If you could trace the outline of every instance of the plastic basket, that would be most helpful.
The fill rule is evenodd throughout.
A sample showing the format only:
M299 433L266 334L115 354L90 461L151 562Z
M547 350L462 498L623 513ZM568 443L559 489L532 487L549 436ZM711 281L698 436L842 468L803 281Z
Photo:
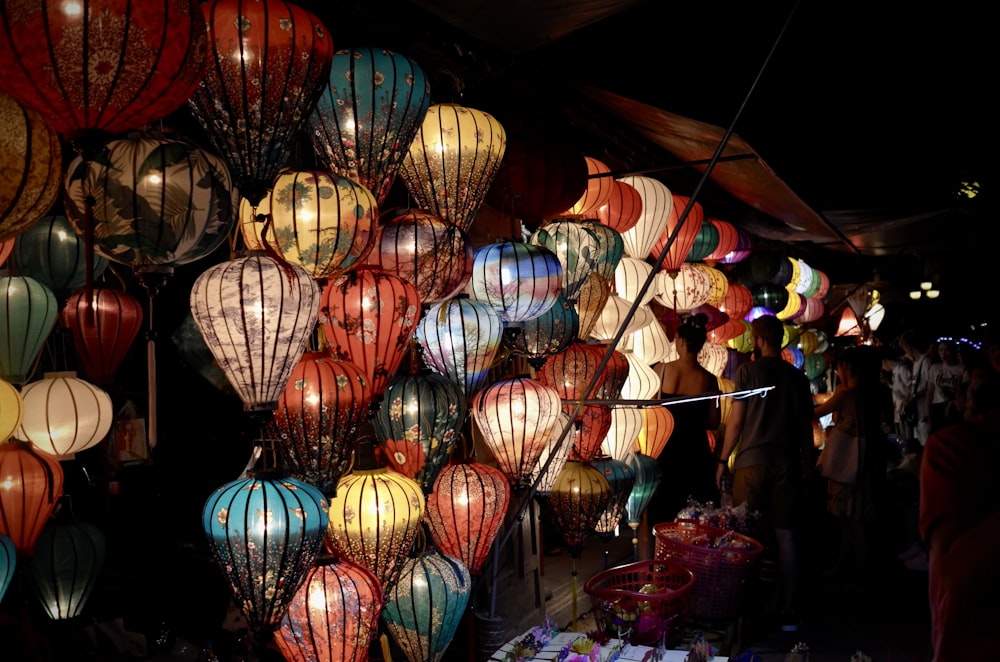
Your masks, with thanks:
M656 645L665 638L669 646L680 640L690 606L690 597L695 578L691 571L675 563L652 560L646 560L615 567L599 572L584 583L584 590L591 598L595 621L599 629L616 638L629 630L629 642L634 645Z
M683 521L655 524L653 530L655 539L654 560L675 563L694 572L695 579L691 597L691 615L697 618L712 619L732 619L740 615L746 581L756 561L763 550L761 543L745 535L692 522ZM711 541L725 540L719 547L708 546Z

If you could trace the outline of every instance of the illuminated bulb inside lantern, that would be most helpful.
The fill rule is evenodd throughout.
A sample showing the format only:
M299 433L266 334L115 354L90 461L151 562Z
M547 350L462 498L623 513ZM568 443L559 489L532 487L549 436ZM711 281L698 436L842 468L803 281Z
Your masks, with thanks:
M154 186L159 185L163 182L162 177L158 174L154 172L147 175L146 180L147 183Z
M310 395L305 398L306 403L310 406L315 406L319 405L320 401L319 395L314 393Z
M0 486L1 487L6 490L10 490L14 487L15 483L11 477L7 477L4 481Z
M463 506L467 506L469 504L469 500L467 491L463 490L457 497L457 503Z
M325 591L321 585L316 585L309 591L308 600L308 605L311 610L320 610L324 613L327 608L327 604L325 595Z
M407 405L406 410L408 414L416 414L418 411L418 407L416 403L411 402L411 403Z
M511 410L514 414L518 416L522 416L525 412L524 402L517 400L513 400L511 403Z
M310 209L299 207L297 210L295 217L296 222L305 223L314 223L316 220L316 214Z
M83 11L82 6L77 0L68 0L62 4L62 12L68 17L76 17L82 15Z

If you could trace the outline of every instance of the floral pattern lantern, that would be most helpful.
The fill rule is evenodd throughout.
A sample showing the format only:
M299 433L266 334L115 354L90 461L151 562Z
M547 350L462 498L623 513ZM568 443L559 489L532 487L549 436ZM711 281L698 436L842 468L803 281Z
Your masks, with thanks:
M36 451L27 443L14 439L0 443L0 474L3 478L0 488L0 533L10 538L14 544L19 556L29 556L37 539L53 511L58 499L62 494L64 472L58 460L44 453Z
M67 620L75 618L81 614L99 578L101 567L105 561L106 543L105 536L99 528L89 523L71 520L54 520L43 529L36 542L29 566L35 595L47 616L53 620Z
M538 372L537 376L539 381L555 389L561 398L567 400L578 400L584 398L588 387L593 380L593 393L601 389L607 379L607 372L597 373L597 369L603 357L604 348L576 342L558 354L552 356Z
M264 198L292 150L298 132L308 120L328 80L334 51L332 37L315 15L292 3L281 0L211 0L202 5L208 25L208 61L204 78L188 102L189 108L205 130L216 152L222 156L235 176L238 190L254 207Z
M500 166L506 147L506 131L493 116L482 111L453 104L436 104L429 107L422 124L401 164L399 174L419 208L435 214L467 231L471 225Z
M71 332L82 371L92 383L103 385L112 383L120 366L142 326L143 310L141 302L126 292L106 287L95 287L88 294L85 289L75 292L68 297L61 313L61 324Z
M626 233L636 225L641 217L642 207L642 199L638 191L632 185L620 180L615 180L612 185L612 189L608 201L597 209L596 215L598 220L602 223L622 234Z
M627 462L609 457L598 457L592 461L592 465L603 474L609 485L609 502L607 508L601 514L595 525L595 531L600 537L609 538L614 536L620 523L626 512L626 504L634 486L635 478L635 471Z
M13 273L29 276L42 283L55 292L64 293L83 287L87 281L87 248L65 216L45 216L15 238L10 263ZM91 280L100 276L108 264L106 259L96 255L92 260Z
M505 342L509 344L515 352L526 356L531 364L537 368L543 365L548 356L559 353L577 339L579 328L579 316L572 304L560 295L553 306L540 316L524 322L520 328L512 329L513 333L505 336Z
M600 160L587 156L585 160L587 167L588 180L586 189L579 199L563 213L567 216L586 218L593 218L600 207L608 203L612 192L614 179L609 176L610 168Z
M588 340L611 295L609 283L594 270L584 280L578 292L575 304L578 313L579 321L577 337L581 340Z
M100 388L76 377L76 372L46 372L42 379L25 384L20 391L24 406L23 420L15 435L19 439L29 442L36 448L61 460L73 459L76 453L92 447L104 440L111 428L114 420L114 411L110 396Z
M638 192L641 199L641 211L638 222L623 235L625 253L630 257L642 260L648 259L655 243L665 229L674 207L674 198L671 192L662 182L648 177L638 176L628 176L620 180L631 186Z
M427 304L450 298L465 288L473 269L474 252L466 234L459 227L432 214L417 210L406 210L387 221L381 226L377 261L383 270L412 284L416 289L421 302Z
M602 472L589 463L569 460L565 464L556 479L546 503L550 511L554 525L563 538L573 558L579 558L585 543L593 531L600 517L607 508L611 494L610 485Z
M5 166L0 177L0 240L12 239L25 231L49 211L58 198L61 190L62 152L58 134L35 111L26 109L12 98L0 92L0 153L0 162ZM3 54L3 33L0 31L0 61L7 61Z
M655 277L655 285L657 289L656 300L666 307L677 312L684 312L705 304L712 292L710 278L693 265L683 263L674 272L660 271Z
M728 362L728 352L726 346L711 342L706 342L698 354L697 359L700 365L718 378L722 375Z
M377 398L384 390L389 379L394 376L409 346L417 319L420 302L416 289L410 283L376 268L364 266L330 280L323 288L319 320L326 340L334 355L353 363L362 370L368 380L372 398Z
M503 323L498 314L488 305L462 297L458 297L431 305L417 325L415 337L422 350L424 360L432 370L444 376L462 389L467 398L480 389L484 384L499 348L503 333Z
M584 462L588 462L598 455L603 441L610 430L612 420L611 407L604 405L585 405L579 417L580 425L578 434L574 438L568 459ZM563 410L570 414L574 408L569 405L565 405Z
M721 271L705 264L695 263L691 266L693 266L702 273L708 276L710 283L710 293L706 301L707 305L716 306L723 301L730 286L727 276Z
M383 602L383 595L379 581L370 571L349 561L331 558L321 561L309 571L301 585L292 598L276 632L275 641L278 649L288 662L366 662L369 658L369 647L376 635Z
M575 301L586 278L598 268L600 241L592 228L594 224L565 219L560 219L548 223L534 232L529 239L529 243L546 248L554 253L562 266L562 295L569 300Z
M658 458L669 440L674 428L674 420L672 412L666 406L653 406L642 409L644 422L643 426L636 440L635 450L654 459Z
M49 288L30 277L20 276L0 276L0 378L15 384L23 384L33 369L34 364L55 324L58 313L58 305L54 294Z
M430 103L430 87L426 74L418 64L406 56L384 49L366 48L337 51L332 58L329 80L309 117L310 138L317 154L328 170L357 182L372 192L380 205L384 202L394 182L401 163L425 117Z
M550 309L557 301L562 285L562 266L554 253L543 247L515 241L504 241L483 246L475 252L473 268L468 292L473 299L490 305L507 325L517 324L539 317Z

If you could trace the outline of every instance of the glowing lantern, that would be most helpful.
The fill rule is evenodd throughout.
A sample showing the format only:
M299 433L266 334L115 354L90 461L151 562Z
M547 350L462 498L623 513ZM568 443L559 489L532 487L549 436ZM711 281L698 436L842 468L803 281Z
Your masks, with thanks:
M704 219L687 256L685 261L695 263L702 261L706 256L711 254L718 244L718 230L708 219Z
M629 363L629 373L621 392L621 398L627 400L644 400L659 397L662 381L659 375L647 364L633 353L629 352L624 355Z
M729 289L730 285L726 276L723 272L704 264L692 264L696 269L709 277L710 285L710 293L705 303L714 306L718 306L724 299Z
M672 412L664 406L643 407L644 424L636 440L635 450L656 460L669 440L674 428L674 420Z
M722 325L707 332L707 340L712 343L725 344L730 340L738 337L746 332L746 322L741 319L730 319Z
M753 346L750 323L745 320L738 320L743 326L743 330L740 334L733 337L726 342L727 347L731 348L741 353L747 354L752 350Z
M718 377L722 375L728 361L728 354L727 349L724 345L708 342L706 342L698 354L697 359L699 364L709 372Z
M804 366L804 362L805 356L799 348L795 347L785 347L781 353L782 359L789 363L798 369L802 369Z
M624 255L624 243L621 234L611 228L596 221L584 219L583 224L593 233L597 240L597 251L594 257L594 270L598 273L610 284L614 279L617 267Z
M14 439L0 444L0 533L10 538L21 557L30 555L38 537L49 518L62 492L64 477L63 469L57 459L44 453L35 451L29 444Z
M383 270L408 282L414 286L422 303L432 303L452 297L464 288L472 273L474 252L465 232L457 226L434 215L417 210L406 210L387 221L381 226L377 261Z
M789 287L784 288L788 293L787 304L776 312L776 317L780 320L784 321L793 319L803 307L804 298L799 294Z
M422 124L401 164L399 174L420 208L435 214L467 231L471 225L499 168L506 146L506 132L493 116L485 112L453 104L437 104L429 106Z
M606 305L611 295L608 282L594 270L585 279L577 294L577 299L575 303L579 319L578 331L577 335L580 340L588 339Z
M633 305L616 295L611 294L591 331L591 337L601 343L610 343L621 329L622 337L630 335L655 322L655 317L648 306L639 306L630 317L629 314Z
M736 249L739 239L739 234L735 226L730 223L709 217L708 221L715 227L718 234L718 241L716 247L707 255L703 259L705 264L713 266L729 253Z
M815 379L822 375L826 370L826 360L822 354L814 354L803 357L803 369L806 375L810 379Z
M797 281L792 283L796 292L804 296L807 291L813 287L813 282L815 273L812 267L801 259L789 258L790 259L795 259L797 263L799 276Z
M562 296L574 302L586 278L598 268L600 246L599 239L592 229L593 224L570 220L557 220L548 223L534 232L529 239L529 243L546 248L554 253L562 266Z
M30 443L40 450L61 460L70 459L78 452L88 449L102 441L110 430L114 419L114 413L110 396L104 390L76 377L76 372L50 372L44 374L43 379L25 384L22 388L21 395L24 405L23 421L15 434L17 438Z
M425 507L425 501L419 485L415 481L385 468L352 471L340 479L336 491L336 496L331 499L327 543L329 547L343 557L367 568L379 579L386 595L395 584L419 530Z
M31 277L57 292L65 292L82 287L87 283L86 261L87 247L64 216L45 216L15 238L10 264L14 273ZM108 265L106 259L96 255L91 273L92 278L98 277Z
M750 288L753 296L754 306L766 308L772 311L782 311L788 303L789 292L785 287L771 283L761 283Z
M736 245L733 249L717 261L723 264L736 264L746 259L752 252L754 245L753 236L748 232L737 226L737 231L738 237Z
M608 175L610 168L605 164L597 159L589 156L585 158L588 174L587 187L582 196L571 206L565 211L565 215L571 216L591 218L595 216L598 209L609 201L612 191L612 183L614 179Z
M316 279L330 278L350 269L364 260L374 245L377 235L378 210L376 200L370 191L354 181L335 174L318 171L285 171L276 178L269 199L269 205L277 250L285 260L301 266Z
M22 233L47 213L56 201L61 191L62 153L58 135L45 122L37 112L26 109L7 95L0 93L0 133L5 137L0 143L0 163L5 164L0 180L0 240L12 239ZM5 35L0 30L0 54L4 52L3 39Z
M655 285L657 289L656 300L666 307L678 312L688 311L706 303L712 292L710 278L701 271L692 265L682 263L674 272L662 271L655 275Z
M43 529L37 540L29 566L36 599L51 620L66 620L75 618L81 614L93 589L96 585L105 558L106 538L99 528L85 522L56 520L50 523Z
M594 393L603 386L607 378L607 373L597 374L597 368L603 357L603 348L576 342L558 354L551 357L537 373L538 380L544 384L554 388L561 398L569 400L578 400L584 397L584 393L591 381L594 380Z
M602 472L588 463L576 461L567 461L557 477L546 504L552 514L555 527L564 539L572 557L578 558L583 548L584 543L593 531L601 515L607 508L610 498L610 486Z
M8 382L0 379L0 443L7 441L19 427L23 419L24 411L24 402L18 389Z
M544 363L546 357L560 352L577 339L579 328L579 317L573 305L560 295L550 309L538 317L525 321L520 329L515 329L513 334L505 337L514 351L528 357L530 363L538 367Z
M623 234L633 229L640 219L642 211L642 198L638 191L632 185L620 180L615 180L612 185L611 195L606 203L598 208L596 214L599 221L618 232Z
M516 324L541 316L556 303L562 284L562 266L555 254L545 247L513 241L504 241L487 245L476 250L469 288L470 294L473 299L490 305L505 322Z
M544 499L548 497L557 478L569 456L570 451L575 443L575 437L578 433L579 425L571 423L569 416L566 412L560 412L559 417L549 431L548 438L542 453L531 475L531 484L535 485L535 493ZM563 438L563 432L568 426L570 429Z
M612 420L611 408L605 405L587 405L582 408L581 416L577 419L580 423L578 433L574 438L568 459L584 462L590 462L600 451L602 443L609 432ZM566 405L563 410L570 413L574 407Z
M689 205L690 197L672 194L673 200L672 210L662 231L652 246L648 255L656 260L666 247L671 235L677 233L660 268L667 273L677 272L685 261L702 227L704 219L704 213L701 204L695 201L691 204L687 215L682 225L680 216Z
M125 292L105 287L91 289L89 296L85 290L77 291L68 297L61 313L61 322L71 333L82 370L91 382L99 385L112 383L119 368L141 327L143 318L142 304L135 298Z
M606 377L602 386L594 391L594 399L604 399L615 400L621 398L621 391L628 377L630 367L624 353L617 350L612 350L604 370ZM600 351L603 359L603 353L607 351L607 347L601 347Z
M722 300L715 306L722 312L728 315L731 320L743 319L753 306L753 294L747 287L741 284L731 283Z
M602 442L600 452L620 461L626 461L634 450L634 446L643 425L643 413L638 407L626 407L616 406L611 408L611 424L607 434Z
M806 329L799 335L798 346L805 356L815 353L817 347L819 342L816 332L812 329Z
M417 319L420 302L416 289L408 282L375 268L364 266L330 280L323 288L319 320L327 342L333 354L345 360L349 360L362 370L368 380L371 395L374 399L383 392L387 383L395 374L407 350Z
M435 482L433 491L428 496L425 520L435 543L442 551L462 561L473 576L478 576L489 553L493 542L502 525L510 502L511 492L507 477L503 472L488 465L473 462L452 464L442 470Z
M503 331L503 324L498 314L488 305L465 298L455 298L431 305L416 326L415 337L422 350L423 357L430 368L459 386L467 397L479 390L485 382L499 348Z
M638 193L641 199L641 212L638 220L634 226L623 234L624 248L627 255L633 258L644 260L649 256L654 244L663 232L674 207L674 199L669 189L658 180L640 176L628 176L620 180L633 187Z
M240 234L243 239L244 247L249 251L266 251L269 245L273 249L278 245L274 233L274 225L268 222L270 215L270 201L269 196L265 196L256 206L252 205L247 198L241 196L238 211L238 219Z
M660 321L654 319L654 321L633 334L632 339L633 355L647 365L651 366L655 364L676 359L678 355L674 343L670 341Z
M430 86L423 69L409 57L384 49L356 48L336 52L332 57L329 79L309 118L310 138L317 154L327 169L357 182L372 192L380 205L386 199L408 147L413 140L426 115L430 102Z
M383 597L379 581L371 572L361 566L345 560L328 559L310 570L289 604L275 637L277 648L288 662L366 662L369 658L369 647L376 634L383 601Z
M850 306L845 306L841 315L835 335L836 337L853 336L861 336L863 332L857 316L854 311Z
M599 518L595 525L595 532L604 538L613 537L625 513L627 500L634 486L635 478L635 471L629 464L624 461L609 457L603 457L593 460L592 465L603 474L609 485L609 500L608 505Z
M796 321L801 324L805 324L815 322L823 317L826 313L824 301L817 297L806 298L805 311L796 318Z
M635 301L641 288L652 271L652 266L643 260L629 257L623 257L615 271L614 278L614 285L615 293L630 304ZM656 293L652 283L641 298L641 305L648 304Z
M58 305L54 294L48 287L29 277L19 276L0 276L0 378L15 384L22 384L33 369L34 364L55 324L58 313Z
M14 575L16 568L16 561L17 557L13 542L5 535L0 534L0 601L2 601L9 587Z
M626 503L626 508L629 526L636 531L643 515L657 489L662 478L662 468L657 460L641 453L637 452L628 460L635 473L633 488ZM633 544L637 544L638 540L633 540Z

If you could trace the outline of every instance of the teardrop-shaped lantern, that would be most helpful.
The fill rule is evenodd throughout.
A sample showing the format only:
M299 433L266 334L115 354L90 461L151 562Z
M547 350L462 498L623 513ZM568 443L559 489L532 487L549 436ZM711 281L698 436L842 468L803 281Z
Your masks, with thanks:
M616 294L629 303L634 302L647 278L652 272L652 266L645 261L630 257L623 257L615 271L614 278L614 289ZM640 300L642 305L649 304L656 292L652 282Z
M17 553L13 543L10 538L0 533L0 601L2 601L9 587L14 575L16 568Z
M679 357L674 343L670 341L662 324L657 318L653 322L641 328L632 335L632 347L633 355L647 365L651 366L658 363L672 361Z
M16 387L7 381L0 379L0 443L7 441L19 427L23 419L24 411L24 403L20 393Z
M336 356L350 361L360 368L368 379L372 398L377 398L384 390L387 383L395 374L409 345L409 341L417 321L420 303L416 289L410 284L377 268L365 266L331 280L323 287L320 321L327 342Z
M524 322L521 328L514 330L504 338L515 351L527 357L536 367L543 364L546 358L561 351L577 339L579 328L579 317L573 304L560 295L553 306L540 316Z
M150 270L162 271L200 259L218 248L228 236L236 219L238 198L228 169L220 159L187 140L139 136L110 141L93 157L78 156L68 166L64 199L68 219L79 235L94 237L94 249L109 260L130 267L138 272Z
M453 639L468 604L472 583L468 569L461 561L432 549L406 561L397 584L387 592L381 618L384 625L409 662L439 662Z
M627 400L645 400L659 397L662 381L659 375L645 362L631 352L627 352L625 356L629 363L629 374L622 388L621 398Z
M708 219L703 219L699 230L685 259L686 262L695 263L700 262L713 252L717 246L719 239L718 230L714 224Z
M575 438L579 431L579 424L572 423L568 414L562 411L550 430L545 446L539 459L531 474L531 482L535 487L535 493L542 498L547 498L575 443ZM570 428L563 438L563 429Z
M704 213L701 204L696 201L690 204L690 209L682 224L680 216L689 205L690 197L673 194L673 207L666 224L661 234L653 245L649 257L657 259L666 246L670 236L675 233L674 240L667 252L667 255L661 266L662 270L668 273L676 272L685 261L702 227L704 219Z
M434 104L429 107L425 117L400 167L399 174L420 208L435 214L467 231L471 225L500 166L506 148L506 132L497 120L486 112L453 104Z
M20 556L29 556L38 537L49 518L62 492L64 474L60 463L53 457L35 450L27 443L14 439L0 443L0 474L3 478L0 491L0 532L11 539Z
M306 342L316 326L320 295L319 288L308 272L297 265L282 262L265 255L255 254L211 266L196 279L190 292L190 306L193 317L207 345L248 411L274 409L306 347Z
M709 372L718 377L722 375L728 361L728 355L727 348L721 344L706 342L698 353L697 358L698 363Z
M257 638L272 633L278 626L301 583L313 565L322 546L327 525L327 501L318 489L296 479L260 472L255 477L237 479L218 488L206 500L202 514L202 526L215 560L229 582L237 604L247 619L251 630Z
M0 143L0 161L5 167L0 179L0 240L12 239L26 230L51 209L61 190L62 152L59 137L37 112L27 109L8 95L0 93L0 132L5 137ZM0 29L0 55L4 50L3 43L4 35Z
M655 276L655 285L657 289L656 300L664 306L678 313L688 311L706 303L711 293L711 279L691 264L682 263L677 270L672 272L662 271Z
M609 283L594 270L584 280L578 292L575 304L579 318L578 338L585 341L589 338L611 295Z
M613 186L614 179L609 176L610 168L603 162L595 158L587 156L585 160L588 173L588 180L586 189L579 199L565 211L565 215L584 218L593 218L601 206L606 204L610 198Z
M644 422L643 426L637 438L635 450L654 459L658 458L669 440L674 428L674 418L672 413L665 405L642 408Z
M330 516L327 534L327 545L340 556L363 566L374 573L381 583L386 598L396 582L417 535L425 510L425 502L420 486L415 481L386 468L355 470L341 478L330 504Z
M424 493L428 494L432 491L436 478L445 466L461 434L461 428L466 416L466 401L461 388L441 376L427 371L419 374L398 376L390 381L372 418L373 428L386 461L391 468L419 483Z
M510 503L511 491L506 475L501 471L485 464L470 462L452 464L443 469L435 482L433 492L427 496L426 522L436 545L444 552L462 561L473 576L479 576L493 542L502 525Z
M472 298L491 306L504 321L510 324L518 324L542 315L555 304L562 286L562 266L554 253L544 247L516 241L503 241L484 246L475 251L473 268L469 285L469 291Z
M638 193L641 199L641 211L638 221L631 229L623 233L624 249L627 255L634 258L644 260L650 255L654 244L662 234L673 211L674 199L669 189L660 181L645 176L627 176L620 180L633 187Z
M662 470L657 460L637 451L628 462L634 470L635 476L633 488L626 503L626 509L629 526L634 529L638 528L643 514L647 509L662 479Z
M86 247L84 242L74 231L65 216L45 216L15 238L10 265L13 273L32 277L56 292L64 293L84 286L86 282ZM92 275L96 279L108 265L107 260L97 255L94 260Z
M611 408L605 405L585 405L578 419L580 423L579 432L573 440L573 445L568 459L583 462L588 462L598 455L603 441L610 429L611 423ZM571 413L573 407L565 404L564 411Z
M288 662L366 662L369 658L369 647L376 635L384 596L379 581L370 571L359 565L343 559L326 559L308 572L302 584L292 598L275 636L277 648Z
M30 563L30 571L36 599L51 620L66 620L75 618L83 612L90 594L96 585L105 559L106 543L105 537L99 528L89 523L71 520L63 521L56 520L49 523L38 537Z
M635 227L641 217L642 209L642 199L638 191L632 185L620 180L614 180L608 201L597 209L596 215L600 222L623 234Z
M112 383L117 372L142 326L143 316L143 306L139 300L123 291L107 287L94 287L89 294L82 289L69 295L60 315L62 325L70 331L83 374L94 384L103 385Z
M718 236L718 241L716 246L711 252L703 258L705 263L713 266L729 253L736 249L739 238L739 234L735 226L730 223L712 218L707 219L716 229Z
M363 262L375 244L377 236L378 207L375 198L367 188L346 177L321 171L288 171L283 172L275 179L268 203L276 242L275 248L285 260L300 265L316 279L332 278Z
M609 538L616 535L618 527L626 513L626 503L635 483L635 471L629 464L624 461L609 457L598 457L592 461L592 465L603 474L609 485L609 502L607 508L603 511L595 525L595 531L600 537Z
M610 487L602 472L588 463L568 460L558 475L546 502L555 527L564 540L573 558L579 558L585 542L593 532L595 526L601 515L607 508L610 498Z
M15 384L23 384L33 369L34 364L55 324L58 313L58 306L55 295L48 287L28 276L0 276L0 378Z
M30 443L38 449L61 460L73 459L75 454L96 445L104 439L110 430L115 417L111 399L105 391L77 377L75 372L48 372L42 379L23 385L21 393L24 404L24 417L21 425L15 434L17 438Z
M612 293L608 299L603 309L591 331L591 338L601 343L609 343L615 339L620 330L622 337L626 337L655 322L655 316L648 306L638 306L630 316L633 304Z
M609 284L614 281L615 272L624 254L624 244L621 233L593 219L584 219L583 223L592 231L597 239L597 249L594 268Z
M430 86L424 70L407 56L384 49L366 48L337 51L332 57L329 79L309 118L310 137L316 153L328 169L361 184L373 193L379 204L385 201L407 149L412 142L424 119L430 103Z
M558 390L529 377L516 377L494 383L475 394L470 402L472 416L483 435L483 440L495 459L499 468L516 489L524 487L548 440L548 435L559 416L561 401Z
M328 351L304 352L292 371L269 424L286 469L296 478L317 487L326 495L331 494L341 476L348 471L354 459L356 431L368 413L370 394L367 379L353 363L336 359Z
M414 335L422 350L423 357L428 366L460 387L468 398L483 386L499 349L503 333L503 323L498 314L488 305L461 296L431 305L418 323Z
M385 272L396 276L412 284L416 289L422 303L428 304L452 297L464 288L472 273L474 251L465 232L456 225L432 214L418 210L406 210L387 221L381 226L377 262Z
M635 444L644 422L642 411L636 407L616 406L611 409L611 425L601 445L601 453L620 461L627 461L634 451Z
M603 357L603 347L576 342L561 352L551 357L536 375L539 381L555 389L560 398L568 400L578 400L583 398L588 385L594 379L594 388L592 393L600 389L608 378L606 373L597 374L597 369Z
M594 399L618 400L621 396L621 391L629 375L630 366L625 354L617 350L612 350L604 370L606 377L602 386L594 391ZM607 352L607 346L603 346L599 349L602 353Z
M560 219L546 224L534 232L529 239L529 243L546 248L556 256L562 266L562 296L575 302L579 291L588 275L595 271L598 266L600 248L599 239L592 229L592 224L574 220Z
M208 52L205 76L187 105L205 130L216 152L224 158L235 177L240 192L254 206L263 198L290 154L298 133L312 112L328 80L334 49L331 35L314 14L292 3L281 0L212 0L203 4L208 26Z

